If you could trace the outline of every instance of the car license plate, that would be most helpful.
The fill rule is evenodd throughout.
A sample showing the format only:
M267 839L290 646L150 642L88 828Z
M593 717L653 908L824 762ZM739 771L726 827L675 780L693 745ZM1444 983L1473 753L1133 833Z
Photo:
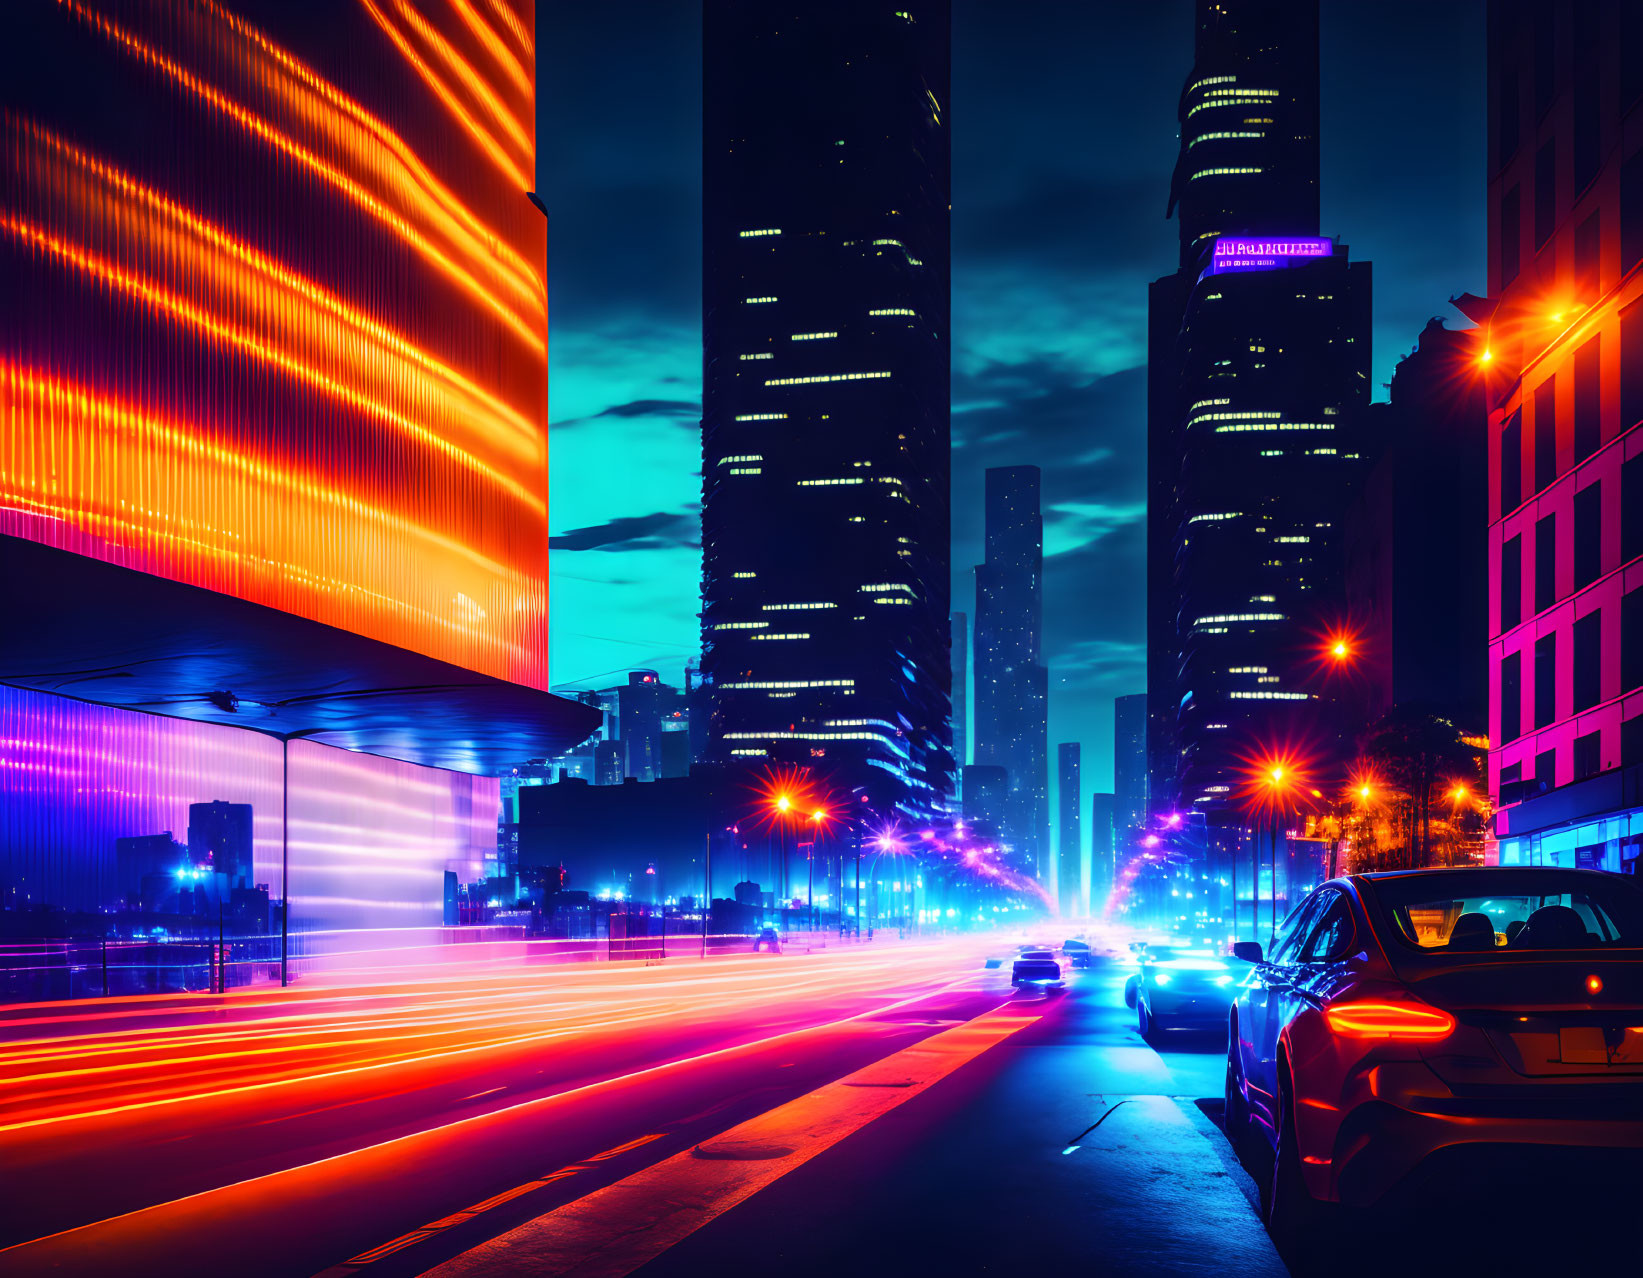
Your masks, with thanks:
M1583 1026L1561 1028L1559 1032L1561 1062L1565 1064L1593 1064L1609 1066L1643 1065L1643 1027L1615 1027Z

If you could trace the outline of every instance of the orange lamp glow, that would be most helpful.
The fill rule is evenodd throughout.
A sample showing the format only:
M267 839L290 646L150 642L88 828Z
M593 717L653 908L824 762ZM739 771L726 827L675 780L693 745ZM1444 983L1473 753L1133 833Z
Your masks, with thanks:
M1586 979L1586 988L1590 994L1596 995L1602 992L1604 985L1602 978L1596 974L1591 974Z
M1455 1018L1443 1010L1425 1004L1377 1002L1354 1002L1334 1005L1325 1009L1326 1022L1333 1033L1351 1037L1429 1041L1444 1038L1454 1031Z

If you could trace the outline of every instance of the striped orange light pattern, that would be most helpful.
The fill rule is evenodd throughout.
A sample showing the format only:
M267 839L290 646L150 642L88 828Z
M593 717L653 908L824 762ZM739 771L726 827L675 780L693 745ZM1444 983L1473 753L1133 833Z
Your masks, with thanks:
M57 0L57 41L83 76L139 86L129 106L140 128L116 128L85 113L23 106L0 115L0 267L18 287L7 306L30 321L0 328L0 531L262 603L501 678L546 688L546 366L545 225L526 197L535 160L532 7L517 0L461 0L454 7L398 0L335 0L324 48L304 48L312 23L262 30L236 13L230 0Z

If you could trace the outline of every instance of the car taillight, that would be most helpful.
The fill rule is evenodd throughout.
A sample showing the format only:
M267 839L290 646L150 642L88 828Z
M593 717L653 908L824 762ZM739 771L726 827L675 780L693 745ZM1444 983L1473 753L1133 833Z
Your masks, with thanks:
M1326 1022L1333 1033L1356 1037L1420 1040L1433 1040L1445 1037L1454 1030L1456 1022L1449 1013L1428 1005L1409 1003L1353 1002L1333 1005L1325 1009Z

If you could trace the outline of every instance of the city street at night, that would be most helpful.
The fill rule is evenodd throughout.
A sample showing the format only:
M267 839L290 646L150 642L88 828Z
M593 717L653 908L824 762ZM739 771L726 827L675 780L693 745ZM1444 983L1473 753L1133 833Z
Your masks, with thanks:
M1218 1095L1225 1053L1212 1034L1155 1052L1138 1038L1112 960L1072 976L1067 991L1016 993L973 940L903 943L637 967L556 968L476 981L263 992L195 1007L95 1004L14 1018L6 1035L0 1135L8 1273L173 1273L184 1256L231 1255L235 1273L458 1273L706 1273L726 1247L798 1273L829 1273L868 1246L874 1272L902 1272L932 1255L973 1258L979 1272L1009 1272L1029 1220L1035 1257L1059 1265L1087 1256L1091 1231L1125 1239L1126 1273L1192 1273L1209 1243L1249 1275L1282 1272L1217 1132L1195 1101ZM633 1203L652 1216L641 1234Z
M1643 1252L1643 0L0 0L0 1278L1401 1278L1402 1274L1633 1278Z

